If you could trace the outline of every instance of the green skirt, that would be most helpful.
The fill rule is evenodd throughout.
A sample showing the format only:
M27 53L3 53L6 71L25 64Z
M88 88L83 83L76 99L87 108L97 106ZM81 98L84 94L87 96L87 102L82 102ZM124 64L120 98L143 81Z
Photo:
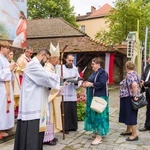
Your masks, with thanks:
M90 106L92 101L93 95L90 91L88 87L87 89L87 93L86 106L86 114L84 122L84 130L89 131L93 131L93 133L94 133L101 136L106 135L109 131L109 107L108 109L109 103L108 104L106 108L103 113L98 113L90 109ZM104 96L100 96L103 98L108 102L108 97Z

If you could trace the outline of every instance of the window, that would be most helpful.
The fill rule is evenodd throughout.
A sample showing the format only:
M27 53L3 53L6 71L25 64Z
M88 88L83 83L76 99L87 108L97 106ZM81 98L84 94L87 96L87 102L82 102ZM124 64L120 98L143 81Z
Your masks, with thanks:
M85 25L81 25L80 28L81 31L85 32Z

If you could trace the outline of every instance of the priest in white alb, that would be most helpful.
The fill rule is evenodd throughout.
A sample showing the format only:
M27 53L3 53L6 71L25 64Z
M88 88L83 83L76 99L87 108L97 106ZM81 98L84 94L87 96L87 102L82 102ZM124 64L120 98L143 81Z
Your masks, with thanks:
M48 106L48 102L49 88L53 88L59 90L60 86L60 76L53 73L51 73L45 70L43 66L49 60L50 56L50 54L48 50L39 50L36 57L33 58L27 65L24 71L22 84L21 89L19 108L18 118L17 125L15 140L14 150L43 150L43 143L44 133L46 129L47 114L49 114Z
M71 78L76 78L76 79L71 81L67 80L65 80L69 83L67 85L63 87L63 89L64 95L63 93L64 101L64 120L65 128L64 126L65 132L65 134L69 134L69 131L76 131L78 129L77 118L77 88L81 85L81 81L78 81L79 75L77 67L73 64L74 60L74 56L72 54L68 54L65 60L66 60L66 65L65 63L62 67L63 73L63 77L64 79ZM61 69L59 69L59 72L61 72Z

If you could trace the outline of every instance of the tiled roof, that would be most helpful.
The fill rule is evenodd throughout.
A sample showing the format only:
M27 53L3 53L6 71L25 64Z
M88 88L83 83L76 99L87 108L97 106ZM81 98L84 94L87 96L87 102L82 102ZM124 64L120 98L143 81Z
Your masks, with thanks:
M28 20L28 29L27 34L28 38L41 37L51 37L68 36L82 36L86 33L84 33L79 30L78 30L72 26L67 22L64 20L60 18L51 18L47 19L42 19Z
M58 18L51 18L49 19L45 19L29 20L28 23L28 35L27 33L28 45L29 45L33 47L36 52L37 49L41 49L44 48L49 49L50 42L51 42L56 46L59 41L61 51L67 44L68 46L66 52L111 52L119 52L118 49L112 49L110 50L106 48L108 47L104 45L94 40L93 40L87 35L78 29L74 27L70 24L62 19Z
M88 15L77 16L76 19L77 21L90 19L99 17L103 17L109 14L110 10L114 9L113 8L113 7L106 3L106 4L99 8L99 9L87 14Z
M85 37L69 37L63 38L65 37L51 38L46 38L42 39L44 38L32 39L28 39L28 44L33 47L34 50L41 49L49 49L50 47L50 42L51 42L56 46L59 41L60 49L61 50L67 45L68 45L65 52L74 52L72 53L79 52L93 52L100 51L98 52L102 51L105 52L106 50L106 46L103 45L97 42L91 40L88 36L83 36Z
M104 5L97 10L93 12L90 16L87 17L90 18L101 16L105 16L109 14L110 10L111 10L114 8L108 4L106 4Z
M83 15L79 16L81 15L77 16L76 15L76 20L82 20L88 17L88 15L89 17L91 13L87 13L89 14Z

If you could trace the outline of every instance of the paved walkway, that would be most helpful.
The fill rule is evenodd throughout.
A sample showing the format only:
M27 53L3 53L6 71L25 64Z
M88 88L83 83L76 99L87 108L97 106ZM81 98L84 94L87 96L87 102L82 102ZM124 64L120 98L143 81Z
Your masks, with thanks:
M83 129L83 122L78 122L79 127L78 131L74 132L71 132L67 135L66 136L65 140L62 140L62 133L57 133L56 136L59 140L56 146L50 146L44 145L44 150L150 150L150 134L148 131L144 132L138 132L139 137L139 141L129 142L125 141L126 137L120 136L120 133L124 131L125 129L125 125L118 123L119 100L118 93L118 89L116 89L110 91L110 130L109 134L105 137L104 136L104 141L103 143L96 146L92 146L91 143L93 139L91 135L91 132L85 132ZM145 120L145 108L143 108L139 110L139 112L138 123L137 128L142 127ZM13 139L0 145L0 150L13 150L13 147L14 139Z

